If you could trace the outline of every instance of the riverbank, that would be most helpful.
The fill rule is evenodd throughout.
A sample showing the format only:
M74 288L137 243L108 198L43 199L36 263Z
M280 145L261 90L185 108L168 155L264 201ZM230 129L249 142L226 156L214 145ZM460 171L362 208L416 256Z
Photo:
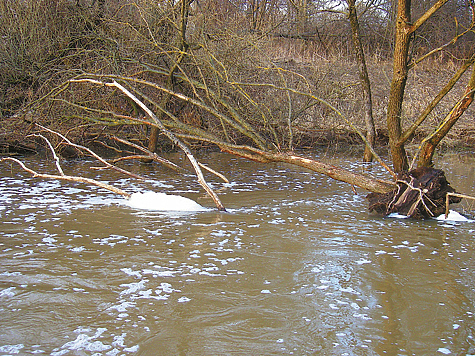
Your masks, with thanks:
M64 122L60 125L52 124L58 132L68 137L72 142L96 149L107 155L117 154L114 149L106 147L111 144L118 150L117 143L111 143L110 136L120 136L141 145L146 147L148 140L148 134L146 128L140 127L115 126L111 127L74 122ZM0 155L6 156L38 154L46 149L44 141L33 135L37 131L34 127L33 121L27 119L15 117L0 121ZM293 149L307 149L322 148L334 151L346 151L356 155L363 151L362 141L356 133L344 128L334 128L327 129L314 129L303 132L298 132L299 138L298 144ZM440 153L475 153L475 127L467 125L463 127L455 127L442 142L438 149ZM383 128L378 128L375 148L379 151L387 151L388 140L387 131ZM159 143L158 152L170 152L176 150L166 139ZM193 150L213 149L213 145L196 142L191 143ZM408 147L416 150L424 135L420 134L413 138ZM74 155L73 151L63 147L59 147L59 152L66 157ZM43 119L36 122L44 125Z
M170 131L182 136L193 149L208 148L213 144L205 142L223 140L230 144L244 143L254 147L283 150L335 146L361 146L361 140L353 128L365 132L366 103L361 92L359 70L349 41L339 35L327 39L274 35L286 32L271 25L267 30L255 31L244 12L238 11L232 21L203 21L217 17L216 9L192 6L190 16L183 19L182 30L170 25L178 15L175 8L152 2L143 8L112 3L105 7L92 3L90 7L64 2L51 7L48 2L24 1L9 4L0 20L4 33L0 56L6 59L0 65L0 152L7 154L39 152L45 144L32 135L32 123L36 122L66 136L73 142L88 146L97 145L103 149L109 144L107 135L114 135L146 146L151 129L142 124L131 125L131 120L145 117L144 106L153 111ZM460 38L449 53L447 48L421 60L430 48L415 41L401 111L402 130L409 128L451 81L455 85L423 121L405 145L415 145L435 130L464 94L472 71L462 66L472 55L459 46L464 42ZM379 41L371 42L364 34L366 64L371 85L373 117L378 135L377 147L387 147L386 115L393 70L391 40L378 35ZM442 148L464 149L475 147L475 110L473 105L462 116L443 141ZM175 149L166 138L158 142L157 152ZM347 17L338 21L347 28ZM457 73L462 73L461 67L467 70L457 81ZM130 91L129 95L112 82ZM192 136L202 138L193 142Z
M292 96L288 91L278 92L266 89L264 83L246 93L252 96L251 106L240 107L239 94L230 90L231 100L235 101L233 110L240 110L239 115L246 115L253 128L272 142L279 141L279 146L285 149L292 139L292 148L297 149L334 146L359 148L363 145L361 139L351 126L357 127L361 132L365 131L365 115L359 80L357 64L349 58L333 56L325 58L304 54L296 55L294 47L285 47L282 41L270 42L266 50L274 66L298 79L293 86L306 85L305 90L335 107L341 114L318 102L306 102L305 96ZM133 116L137 114L136 109L124 95L114 95L91 86L75 86L63 97L48 99L47 92L57 90L50 86L46 86L32 93L23 93L23 97L32 96L8 116L4 115L0 121L0 154L26 154L41 151L44 144L38 138L29 136L34 132L32 124L36 122L66 136L73 142L87 146L100 145L108 141L107 136L116 135L146 147L151 130L144 125L118 124L112 120L115 115ZM459 68L460 63L448 60L431 59L417 65L409 73L403 105L403 129L408 128L426 108ZM388 143L386 121L387 98L389 94L392 71L392 61L372 55L367 59L372 91L373 113L377 134L376 147L385 148ZM416 146L428 135L433 132L463 94L470 76L469 70L432 111L407 144ZM475 150L475 106L471 105L461 117L439 146L444 150ZM221 130L219 121L209 112L196 106L173 101L169 111L185 124L205 129ZM174 149L166 138L158 144L158 151L169 151ZM278 81L271 72L263 71L262 83ZM211 144L200 142L190 142L194 149L209 148ZM153 104L160 100L160 90L153 90L148 95L154 97ZM249 142L238 134L231 139L236 143ZM289 131L287 114L291 117L291 132ZM124 69L124 75L128 75L134 68ZM249 77L253 75L251 67L246 67ZM222 107L222 113L226 114L227 107ZM282 99L283 94L289 95L286 100ZM94 117L91 112L100 114ZM56 88L62 85L59 81ZM433 74L437 67L437 75ZM46 99L38 101L42 97Z

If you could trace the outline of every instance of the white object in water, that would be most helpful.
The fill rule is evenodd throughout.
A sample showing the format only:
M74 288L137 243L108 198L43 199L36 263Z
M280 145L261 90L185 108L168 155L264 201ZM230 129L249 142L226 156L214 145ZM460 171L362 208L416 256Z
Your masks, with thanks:
M188 198L176 195L168 195L164 193L150 192L146 192L142 193L138 192L132 194L130 198L127 201L127 205L133 208L146 210L167 211L187 211L191 212L208 210L195 201Z
M442 221L446 221L465 222L469 222L474 221L469 219L457 212L452 210L450 210L448 215L446 219L445 214L442 214L436 218L437 220Z
M409 217L407 215L403 215L398 213L392 213L386 216L389 218L406 219Z
M439 221L456 222L474 222L475 220L468 219L468 218L455 211L449 209L449 213L446 219L445 214L441 214L440 216L436 217L434 218ZM392 213L387 216L390 218L395 218L404 219L408 218L408 216L399 214L397 213Z

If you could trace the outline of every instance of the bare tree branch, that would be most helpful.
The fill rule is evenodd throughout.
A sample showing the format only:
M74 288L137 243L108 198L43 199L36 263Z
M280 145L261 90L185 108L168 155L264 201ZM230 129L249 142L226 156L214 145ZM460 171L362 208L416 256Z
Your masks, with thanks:
M138 179L143 180L144 178L140 176L118 167L113 165L109 163L90 149L72 142L63 135L45 127L36 123L37 127L44 131L46 131L58 136L63 140L69 145L79 149L85 151L102 163L108 168L112 169L118 172L132 177Z
M116 141L127 145L143 152L146 153L146 156L140 156L140 157L141 159L146 158L151 159L168 167L174 170L179 171L183 170L183 168L166 159L163 158L154 152L152 152L145 148L139 145L133 143L127 140L119 138L115 136L110 136L112 139ZM132 159L129 157L121 157L121 158L114 160L117 161L125 159ZM135 156L135 158L139 157L139 156Z
M438 0L434 5L421 16L410 26L409 31L409 32L413 32L415 31L421 26L437 11L449 1L450 0Z
M137 104L166 136L184 152L195 170L199 183L213 200L220 211L225 211L225 208L216 194L208 184L205 179L198 163L187 146L176 137L172 132L168 130L153 112L141 101L128 90L120 84L114 80L112 83L107 83L92 79L77 79L70 82L86 82L111 87L116 87Z
M63 180L67 181L84 183L97 186L123 196L128 199L132 196L128 193L120 189L106 183L92 179L78 176L71 176L62 174L58 175L55 175L39 173L25 166L20 160L10 157L5 157L1 159L0 158L0 162L7 161L11 161L16 163L20 165L20 167L29 173L32 174L33 178L53 179L58 180Z

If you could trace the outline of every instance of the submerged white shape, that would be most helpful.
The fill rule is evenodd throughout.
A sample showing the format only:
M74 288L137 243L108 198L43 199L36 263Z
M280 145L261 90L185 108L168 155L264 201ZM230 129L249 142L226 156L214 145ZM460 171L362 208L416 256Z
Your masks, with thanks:
M441 214L441 215L435 218L435 219L440 221L457 222L474 222L475 220L469 219L456 211L450 210L448 215L446 219L445 214ZM396 213L392 213L388 215L386 217L393 218L405 219L409 217L408 216Z
M448 215L446 219L445 214L442 214L436 218L437 220L442 221L447 221L466 222L473 222L474 220L469 219L464 216L456 211L450 210Z
M386 216L389 218L393 218L404 219L408 218L408 216L397 213L392 213Z
M184 303L190 301L191 299L187 297L180 297L177 301L177 302L182 303Z
M126 204L130 207L137 209L164 211L187 211L191 212L200 211L205 211L206 209L196 202L186 197L175 195L168 195L164 193L150 192L138 192L132 194L130 198L128 199Z

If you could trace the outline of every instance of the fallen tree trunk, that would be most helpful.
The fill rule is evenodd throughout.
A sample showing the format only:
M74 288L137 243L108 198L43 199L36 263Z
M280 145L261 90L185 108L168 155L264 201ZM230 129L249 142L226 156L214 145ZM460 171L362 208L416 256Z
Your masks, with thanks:
M369 177L365 175L352 172L343 168L321 162L292 154L287 153L263 151L245 146L240 146L222 145L218 144L221 150L244 158L263 163L286 163L305 168L328 176L332 178L364 189L372 192L385 193L393 189L395 185L393 182Z
M366 197L369 202L369 210L383 215L388 215L392 213L396 213L417 219L436 217L446 212L446 199L448 199L448 204L459 203L462 198L458 195L452 195L455 191L447 180L443 171L438 169L423 167L399 173L396 183L398 187L387 193L371 193Z

